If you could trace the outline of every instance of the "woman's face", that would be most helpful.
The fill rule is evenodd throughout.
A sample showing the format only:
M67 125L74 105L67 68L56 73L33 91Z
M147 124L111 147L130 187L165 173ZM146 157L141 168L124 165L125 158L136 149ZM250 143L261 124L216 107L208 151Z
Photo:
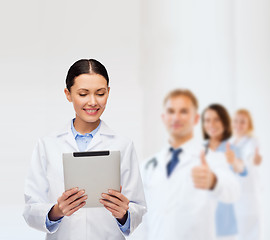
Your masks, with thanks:
M203 120L204 118L203 126L204 130L208 135L210 139L216 139L220 140L222 137L224 130L224 128L221 120L216 111L212 110L213 109L209 109L204 113Z
M232 123L233 130L236 135L243 136L247 134L248 134L249 128L249 120L247 116L243 114L236 114L233 120L233 125Z
M105 109L110 89L107 85L106 79L102 76L98 74L81 74L74 79L74 84L69 91L65 88L65 93L68 101L73 103L74 109L76 113L76 118L78 122L85 123L93 123L98 121L101 115Z

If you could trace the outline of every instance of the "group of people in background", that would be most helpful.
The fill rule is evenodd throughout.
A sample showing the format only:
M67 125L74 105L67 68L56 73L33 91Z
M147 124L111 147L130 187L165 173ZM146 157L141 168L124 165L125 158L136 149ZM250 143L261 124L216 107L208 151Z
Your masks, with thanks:
M253 122L249 111L245 109L240 109L235 112L232 121L225 107L219 104L212 104L205 109L202 115L202 127L204 139L206 140L206 146L213 151L219 151L225 154L228 164L234 173L238 175L241 189L240 199L233 204L219 203L216 212L216 233L218 237L225 238L242 240L261 239L261 232L260 227L261 223L259 207L261 204L259 200L260 192L258 167L261 163L262 159L259 153L257 140L253 137Z
M134 239L147 239L151 240L164 239L207 240L217 239L222 240L262 240L262 229L260 204L260 185L258 167L262 163L262 158L259 153L258 144L253 135L253 122L249 110L239 108L231 118L225 107L219 104L212 104L205 108L201 115L198 114L198 102L195 96L191 91L184 89L177 89L170 92L164 99L164 110L162 114L162 119L169 135L168 142L163 149L141 165L141 171L148 211L144 217L141 225L134 234ZM202 132L204 142L195 139L193 132L194 127L201 120Z

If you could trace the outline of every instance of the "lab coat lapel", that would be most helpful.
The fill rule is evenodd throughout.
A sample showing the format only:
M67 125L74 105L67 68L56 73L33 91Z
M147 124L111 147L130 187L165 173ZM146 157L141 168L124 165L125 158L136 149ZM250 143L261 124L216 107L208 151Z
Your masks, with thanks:
M74 151L79 152L79 151L76 141L72 132L71 131L66 134L64 139L66 143L67 143L72 147Z
M99 145L103 143L103 139L104 135L115 135L113 131L101 120L101 124L100 128L94 136L89 145L87 148L87 151L90 151L94 149Z
M160 169L159 169L162 173L162 175L161 175L163 179L167 179L167 165L168 161L167 157L168 159L169 144L167 144L161 151L158 155L157 159L159 166Z
M79 151L76 141L73 134L71 130L71 122L69 122L69 124L61 131L56 135L61 138L62 138L63 141L69 145L72 149L72 151L77 152Z
M99 130L94 136L87 148L87 151L90 151L91 150L95 147L101 143L102 143L102 139L100 135L100 134Z

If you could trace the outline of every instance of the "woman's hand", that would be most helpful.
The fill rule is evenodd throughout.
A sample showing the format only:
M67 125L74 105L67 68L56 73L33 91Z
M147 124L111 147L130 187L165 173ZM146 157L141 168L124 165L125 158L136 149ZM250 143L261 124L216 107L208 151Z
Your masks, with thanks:
M226 147L226 151L225 153L227 161L232 167L234 171L234 172L238 173L242 173L244 171L245 167L243 161L240 159L236 158L235 153L230 149L230 145L229 142L227 142Z
M86 192L84 190L80 190L80 192L78 188L74 188L64 192L58 199L57 202L50 211L48 215L49 219L52 221L56 221L63 217L64 216L69 216L71 215L82 207L86 204L85 200L87 199L87 195L82 195Z
M257 165L257 166L261 164L262 160L262 158L259 152L258 146L255 151L254 160L254 164Z
M230 147L230 143L228 141L226 144L226 151L225 153L227 161L230 165L233 165L236 159L235 154L231 149Z
M109 210L116 219L123 225L125 224L127 217L127 212L129 208L129 200L121 193L122 187L120 188L120 192L115 190L109 190L108 193L110 194L104 193L102 193L102 199L100 199L100 201L104 206L107 210Z

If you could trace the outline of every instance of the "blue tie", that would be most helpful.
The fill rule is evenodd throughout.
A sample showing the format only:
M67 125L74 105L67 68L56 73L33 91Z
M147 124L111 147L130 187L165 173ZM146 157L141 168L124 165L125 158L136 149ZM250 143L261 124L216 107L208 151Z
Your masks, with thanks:
M167 167L167 176L169 177L171 174L173 170L176 166L179 161L178 155L182 152L182 149L176 149L170 148L170 150L172 153L172 159L168 162Z

